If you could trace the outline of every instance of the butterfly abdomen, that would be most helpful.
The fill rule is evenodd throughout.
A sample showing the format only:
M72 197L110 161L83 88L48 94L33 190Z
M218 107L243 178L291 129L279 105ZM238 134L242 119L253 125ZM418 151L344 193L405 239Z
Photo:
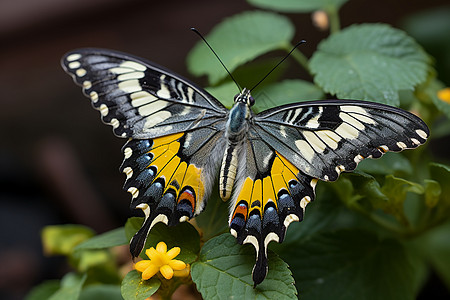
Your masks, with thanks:
M224 201L229 199L233 188L237 173L239 154L239 150L242 148L243 142L247 133L249 124L248 123L252 113L249 106L244 102L237 102L230 111L226 125L226 132L225 136L228 141L223 157L219 179L220 196Z

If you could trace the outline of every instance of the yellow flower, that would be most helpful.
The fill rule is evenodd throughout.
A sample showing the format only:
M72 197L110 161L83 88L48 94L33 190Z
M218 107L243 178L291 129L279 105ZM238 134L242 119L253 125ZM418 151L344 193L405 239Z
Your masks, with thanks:
M445 102L450 103L450 87L445 88L438 91L437 95L439 99Z
M167 251L167 245L163 242L159 242L156 247L156 249L152 247L146 250L146 254L151 260L144 260L140 261L135 264L135 269L140 272L142 272L142 279L147 280L155 275L158 271L162 274L165 279L170 279L174 276L187 276L189 273L189 266L181 260L177 260L173 259L180 253L180 247L175 247Z

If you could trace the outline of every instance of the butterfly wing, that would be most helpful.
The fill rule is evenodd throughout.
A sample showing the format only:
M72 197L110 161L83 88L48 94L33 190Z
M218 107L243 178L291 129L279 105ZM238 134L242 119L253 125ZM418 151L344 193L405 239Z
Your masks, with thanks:
M103 122L112 126L115 134L120 137L129 137L142 139L183 132L193 128L205 127L226 116L227 110L221 103L204 90L178 75L151 62L126 54L110 50L94 49L87 48L71 51L62 58L62 65L66 72L71 75L76 83L82 87L85 95L90 98L94 107L100 111Z
M255 117L255 122L261 137L274 146L277 151L303 172L313 177L328 181L335 181L342 171L352 171L362 159L369 157L378 158L388 151L396 152L417 147L425 142L429 134L429 130L426 124L418 117L401 109L377 103L353 100L322 100L288 105L264 111Z
M248 140L244 142L238 176L232 200L229 223L231 232L240 244L249 243L255 247L257 256L252 275L255 286L263 281L267 273L267 246L271 241L282 242L287 228L292 221L302 221L306 204L314 199L314 190L317 180L303 173L276 150L271 144L264 141L255 129L251 128L248 133Z
M387 151L400 151L407 148L414 148L425 142L429 132L424 122L412 114L397 108L369 102L344 100L326 100L322 101L305 102L278 107L262 112L254 117L254 123L249 131L242 162L235 193L232 204L229 222L232 234L236 237L239 243L251 243L256 249L257 259L253 272L253 279L256 285L265 278L267 271L267 247L270 241L282 242L287 228L292 221L301 221L307 204L315 199L314 189L318 179L327 180L336 180L341 172L354 170L359 162L364 158L370 157L377 158Z
M144 246L149 231L158 221L170 225L175 225L179 222L188 220L202 211L209 196L225 144L223 134L226 121L227 109L207 92L185 79L155 64L127 54L108 50L94 49L79 49L66 54L62 60L62 66L83 89L84 94L91 99L93 106L100 111L103 122L113 126L113 131L117 136L130 138L123 148L125 158L120 169L127 175L124 189L132 194L131 209L140 209L144 212L145 220L141 228L131 240L130 249L133 256L138 256Z

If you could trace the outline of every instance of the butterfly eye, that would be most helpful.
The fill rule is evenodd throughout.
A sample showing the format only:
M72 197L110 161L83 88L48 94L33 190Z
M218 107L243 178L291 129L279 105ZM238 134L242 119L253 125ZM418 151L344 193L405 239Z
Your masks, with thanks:
M234 97L234 102L237 102L238 98L240 94L236 94Z
M248 101L249 106L253 106L255 103L255 99L251 96L249 96Z

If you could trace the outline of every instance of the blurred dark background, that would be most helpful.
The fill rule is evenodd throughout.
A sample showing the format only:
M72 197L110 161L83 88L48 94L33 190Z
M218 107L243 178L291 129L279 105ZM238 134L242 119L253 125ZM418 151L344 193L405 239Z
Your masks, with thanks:
M40 241L40 231L43 225L73 223L88 225L99 233L124 225L128 212L129 195L121 189L125 177L117 171L122 160L121 147L125 141L114 137L110 127L101 124L98 112L92 109L89 101L62 70L58 61L64 53L74 48L89 46L116 49L149 59L201 84L206 84L205 78L193 78L186 71L185 57L199 38L187 29L194 26L205 34L224 18L253 8L244 1L217 1L71 0L0 0L0 132L0 299L21 299L30 288L44 279L61 277L65 270L61 260L43 257ZM408 16L447 4L446 0L425 1L389 0L370 1L353 0L343 6L340 16L342 26L365 22L384 22L400 28ZM310 57L318 43L327 33L321 32L312 25L309 14L288 14L297 27L295 40L306 39L309 43L301 49ZM426 50L436 57L443 49L438 50L431 48ZM448 72L449 61L438 67ZM448 78L441 78L449 85Z

